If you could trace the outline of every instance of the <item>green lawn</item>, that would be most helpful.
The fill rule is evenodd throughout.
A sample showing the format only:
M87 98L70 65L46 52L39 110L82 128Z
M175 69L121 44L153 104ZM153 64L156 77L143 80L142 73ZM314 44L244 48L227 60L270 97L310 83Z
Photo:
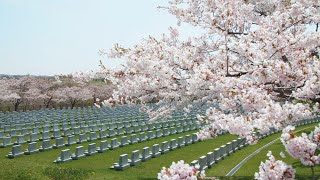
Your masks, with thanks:
M169 167L173 161L184 160L189 163L210 151L233 140L236 136L226 134L219 137L194 144L167 153L156 158L151 159L147 162L143 162L135 167L131 167L123 171L116 171L110 168L113 164L118 161L119 155L126 153L130 156L132 150L140 150L140 154L143 147L152 147L152 145L157 143L159 144L164 141L168 141L175 138L196 132L196 130L182 133L152 140L141 143L135 144L98 154L78 160L75 160L60 164L56 164L51 161L55 160L60 154L61 150L69 148L73 154L75 147L80 145L73 145L68 147L52 150L31 155L25 155L13 159L9 159L5 157L10 150L11 152L11 147L3 148L0 149L0 161L1 165L0 174L1 179L55 179L68 179L72 178L77 179L81 179L81 177L85 177L85 179L155 179L163 166ZM80 144L86 148L88 143ZM92 141L97 143L100 141Z
M169 167L173 161L183 160L188 163L213 150L238 137L228 134L222 135L214 139L204 141L175 150L156 158L151 159L147 162L143 162L135 167L131 167L122 171L116 171L110 168L114 163L118 161L119 155L123 154L127 154L131 155L131 151L139 149L141 154L142 148L149 146L151 148L153 144L160 143L164 141L169 141L175 138L196 132L196 130L151 140L141 143L135 144L98 154L78 160L75 160L60 164L56 164L52 162L60 155L61 150L69 148L73 154L75 147L80 145L74 145L67 147L31 155L25 155L12 159L5 158L12 147L0 148L0 179L155 179L163 166ZM257 149L275 139L280 137L281 132L260 140L257 144L246 147L232 154L206 171L206 175L210 177L224 176L235 166L246 157ZM252 158L240 168L236 174L231 178L223 177L220 179L252 179L253 175L258 169L260 162L267 159L266 154L271 149L276 158L280 158L279 153L285 150L279 140L276 143L263 150L258 154ZM291 159L288 154L286 159L282 159L286 162L293 165L297 170L297 176L302 179L305 179L305 176L310 174L310 169L300 166L297 160ZM316 124L307 125L296 128L297 130L309 127L305 132L311 131ZM89 142L80 144L86 148ZM92 141L98 143L100 140ZM107 138L108 142L112 138Z

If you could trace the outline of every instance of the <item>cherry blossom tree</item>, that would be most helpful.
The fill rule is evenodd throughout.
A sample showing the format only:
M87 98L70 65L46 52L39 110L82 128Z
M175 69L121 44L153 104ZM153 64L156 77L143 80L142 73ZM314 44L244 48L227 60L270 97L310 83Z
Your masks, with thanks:
M57 79L53 80L45 79L38 79L36 87L40 91L39 94L41 95L40 98L41 99L43 104L46 107L44 108L49 108L53 103L53 101L55 97L55 92L58 88L63 86L63 84Z
M24 77L16 79L12 78L8 79L5 79L3 83L7 84L6 90L2 92L6 94L5 95L0 97L5 101L10 102L12 103L14 107L14 111L17 111L22 103L24 103L28 104L30 100L34 99L39 98L39 92L34 86L35 78L31 76L24 76Z
M169 115L175 109L186 109L191 108L193 104L214 104L207 112L202 120L208 123L209 128L202 130L217 132L217 129L225 129L233 134L237 134L254 142L254 131L266 132L272 127L281 128L300 119L312 117L319 108L320 63L319 59L320 41L319 25L320 21L320 2L316 0L266 0L171 0L167 6L158 8L166 10L177 18L178 24L185 23L201 29L205 32L200 35L183 39L176 28L170 27L168 33L163 35L159 38L149 37L130 48L123 47L117 44L109 52L101 51L101 55L108 55L108 57L126 59L126 63L121 70L110 70L103 66L102 71L108 75L104 76L118 87L112 98L105 100L102 104L109 105L140 102L145 104L156 99L161 108L149 114L153 120L157 120L161 116ZM216 133L200 133L204 135L214 136Z
M74 108L77 103L81 101L86 101L84 100L92 99L92 93L89 88L85 87L77 86L73 86L69 87L67 86L65 87L61 87L54 91L54 95L55 99L53 99L57 102L65 102L69 103L70 107L73 108Z

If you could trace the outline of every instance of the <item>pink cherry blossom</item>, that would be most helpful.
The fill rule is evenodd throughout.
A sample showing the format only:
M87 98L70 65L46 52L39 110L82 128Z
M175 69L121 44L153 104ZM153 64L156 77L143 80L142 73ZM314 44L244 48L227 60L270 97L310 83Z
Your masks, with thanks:
M291 165L288 165L284 162L280 160L276 160L271 151L269 151L267 155L270 158L264 162L261 162L260 166L259 167L259 172L256 172L255 175L255 179L262 180L267 180L265 179L272 180L293 180L295 177L295 172L296 172Z

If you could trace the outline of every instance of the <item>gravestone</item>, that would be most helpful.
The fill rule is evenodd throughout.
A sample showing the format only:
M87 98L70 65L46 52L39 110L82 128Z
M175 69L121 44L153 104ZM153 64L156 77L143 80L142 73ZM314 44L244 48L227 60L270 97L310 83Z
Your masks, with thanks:
M149 151L149 147L144 147L142 151L142 155L141 158L142 162L144 162L148 160L152 157L152 155Z
M70 135L71 133L70 134L70 129L68 128L66 129L64 129L63 132L63 137L66 137Z
M180 148L184 146L185 146L185 142L183 137L178 137L178 146L176 147Z
M22 144L26 142L25 139L24 135L17 135L16 139L17 139L16 143L14 144Z
M177 147L176 139L171 139L170 142L170 146L169 147L170 151L175 150Z
M40 138L40 141L47 140L45 139L50 139L50 135L48 131L46 131L42 133L42 138Z
M32 142L28 144L28 147L24 153L26 155L35 154L33 153L38 153L39 151L39 149L37 149L37 143L36 142Z
M130 165L128 159L128 155L126 154L122 154L121 156L120 154L119 161L119 162L114 164L114 166L110 167L118 171L121 170L121 171L125 169L126 168L130 167Z
M91 141L97 140L96 132L90 132L89 136L87 140L90 142Z
M54 149L57 149L61 147L65 146L64 141L62 137L57 138L55 140L55 144L53 146Z
M220 156L223 160L224 158L225 157L227 156L226 150L226 146L224 145L223 145L221 146L220 147Z
M167 153L169 150L168 143L169 142L165 141L161 143L161 154Z
M185 144L186 146L190 144L192 144L191 138L190 135L186 135L185 138Z
M13 143L11 141L11 137L3 137L2 139L2 143L0 145L1 148L7 147L13 145Z
M156 132L156 138L159 138L163 136L163 135L161 131L161 129L157 129Z
M15 145L12 147L12 151L8 153L10 154L7 155L7 157L11 159L22 155L24 154L22 150L22 146L20 145Z
M153 131L148 131L148 140L154 139L155 137Z
M120 147L122 147L128 145L129 143L127 136L122 136L121 138L121 142Z
M74 127L73 130L73 134L75 135L79 135L80 133L80 128L78 127Z
M192 136L192 144L199 142L199 140L196 133L193 133Z
M89 150L85 151L85 155L88 156L90 156L97 153L96 143L92 143L88 145L88 149Z
M204 171L208 169L207 162L207 156L201 156L199 160L199 164L200 168L199 169L200 171Z
M82 133L80 134L79 135L79 139L77 140L77 144L80 144L84 142L87 142L86 133Z
M142 142L146 141L147 139L144 132L143 132L139 134L139 142L138 140L139 143Z
M71 157L73 160L77 160L83 157L85 157L85 151L83 146L78 146L78 148L77 146L74 155L73 153Z
M161 155L160 149L158 144L154 144L152 148L152 158L153 158L157 157Z
M138 142L139 140L138 138L137 140L136 134L132 134L130 137L130 140L129 144L134 144Z
M123 135L124 133L123 128L118 128L117 131L118 136L119 135Z
M116 134L114 129L109 129L108 132L108 137L112 137L116 135Z
M112 140L111 138L111 142L109 148L111 150L118 148L120 145L120 143L118 143L118 139L117 138L113 138Z
M233 150L232 152L232 146L231 142L228 142L226 145L226 153L228 157L230 154L232 154Z
M172 135L177 133L176 129L174 128L176 127L171 127L170 130L170 134Z
M126 127L125 129L125 133L128 134L132 133L132 131L131 127Z
M50 138L55 139L61 137L60 132L60 130L54 130L53 132L53 136Z
M132 150L131 159L130 166L134 166L140 163L141 163L140 155L139 154L139 150L134 150L133 152Z
M68 135L68 139L65 145L68 146L75 144L76 144L75 136L74 135L70 135L69 137Z
M29 137L29 140L27 141L28 143L33 142L39 141L38 136L38 134L36 133L31 133Z
M211 168L211 166L212 168L215 162L214 159L214 153L212 152L208 152L207 155L207 166Z
M214 161L217 162L221 159L220 150L220 148L215 148L214 151Z
M70 153L70 150L68 149L64 149L66 150L62 150L61 153L60 157L59 157L53 162L57 163L61 163L66 162L72 160Z
M47 139L42 141L42 146L39 147L39 151L41 152L52 149L52 148L51 144L50 139Z
M108 150L108 144L106 140L100 142L100 147L97 148L97 151L100 153L102 153Z

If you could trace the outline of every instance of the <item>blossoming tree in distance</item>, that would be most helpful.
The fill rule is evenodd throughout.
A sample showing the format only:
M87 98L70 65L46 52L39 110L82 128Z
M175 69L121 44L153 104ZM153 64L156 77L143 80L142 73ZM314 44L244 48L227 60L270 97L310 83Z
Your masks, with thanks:
M162 117L177 109L190 109L193 104L213 104L202 119L211 127L203 130L217 132L221 129L226 129L231 133L245 137L249 140L254 141L254 131L267 132L272 127L281 128L300 119L312 117L318 109L320 98L320 63L319 59L320 41L319 25L320 21L320 3L316 0L184 0L171 0L166 7L160 7L176 17L179 24L186 23L203 30L203 34L185 39L181 38L177 29L172 27L169 28L169 33L163 35L159 38L149 37L130 48L123 47L117 44L108 52L101 51L109 57L127 59L123 69L118 70L102 69L107 74L106 78L114 83L117 87L112 98L105 100L102 104L111 105L126 103L140 103L157 102L160 107L156 110L148 111L152 120L158 120ZM202 137L209 136L215 136L216 133L201 133Z

